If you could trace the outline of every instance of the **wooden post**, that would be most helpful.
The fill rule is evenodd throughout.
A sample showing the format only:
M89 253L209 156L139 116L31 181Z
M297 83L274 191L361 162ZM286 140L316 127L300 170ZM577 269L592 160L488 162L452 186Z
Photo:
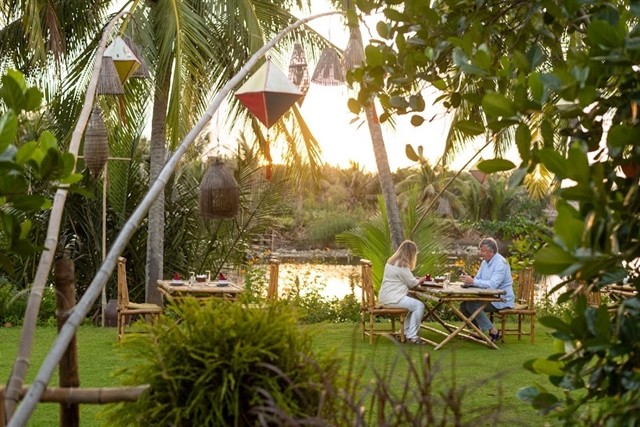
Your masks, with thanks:
M65 257L56 262L55 267L56 307L56 313L58 329L60 331L68 316L70 311L75 305L75 273L74 262L70 259ZM75 335L70 342L59 364L59 385L64 388L75 388L79 387L79 379L77 361L77 339ZM60 426L76 427L79 426L79 405L76 403L60 403Z
M273 258L269 260L269 272L270 270L269 279L269 285L267 293L267 300L272 301L277 299L278 295L278 284L279 268L280 260Z

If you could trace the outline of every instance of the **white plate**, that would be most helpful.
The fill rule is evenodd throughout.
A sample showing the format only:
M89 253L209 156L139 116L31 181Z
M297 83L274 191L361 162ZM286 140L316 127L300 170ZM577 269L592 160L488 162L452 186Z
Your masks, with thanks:
M229 285L230 282L227 280L217 280L216 283L217 286L225 286Z
M182 280L171 280L170 283L171 285L176 286L183 285L185 282Z

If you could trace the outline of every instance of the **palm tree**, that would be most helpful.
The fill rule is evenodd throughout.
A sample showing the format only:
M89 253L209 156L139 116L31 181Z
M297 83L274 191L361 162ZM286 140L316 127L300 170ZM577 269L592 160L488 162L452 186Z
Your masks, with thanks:
M297 19L285 8L293 6L293 2L278 6L274 4L256 1L242 3L211 0L202 0L195 2L170 1L166 2L152 2L148 8L139 9L135 15L137 20L144 24L140 30L151 43L154 49L151 63L155 74L151 136L150 163L150 186L155 181L165 162L167 149L171 150L202 113L207 97L219 90L249 57L278 31ZM154 283L163 276L164 221L164 200L161 194L149 212L148 227L146 297L147 302L161 303L161 298ZM289 37L300 37L317 41L316 35L296 32ZM241 113L236 110L231 115L235 117ZM261 140L265 139L263 135L258 135Z
M402 220L399 211L393 179L390 168L379 118L377 114L375 105L372 99L366 99L363 105L364 111L371 137L372 145L378 173L378 177L385 205L392 246L396 249L404 239L404 235L402 227ZM346 57L347 68L352 70L361 65L364 61L364 47L360 30L358 26L352 25L350 33L350 45L345 53ZM349 1L347 1L347 8L352 7Z

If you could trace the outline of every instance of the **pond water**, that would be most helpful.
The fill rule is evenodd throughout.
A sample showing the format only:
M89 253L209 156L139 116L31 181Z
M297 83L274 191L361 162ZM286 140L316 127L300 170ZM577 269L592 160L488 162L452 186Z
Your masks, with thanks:
M314 290L327 299L337 298L341 299L352 292L352 284L359 283L360 271L360 265L347 265L313 264L308 263L300 264L286 264L284 263L279 266L279 294L283 293L296 288L296 280L298 281L302 294ZM358 299L361 296L358 287L355 294Z
M279 294L283 293L296 288L296 280L299 281L301 295L314 290L327 299L336 298L340 299L353 292L358 300L360 296L360 265L352 265L314 264L311 263L294 264L280 264L279 273ZM557 276L544 276L537 281L536 292L536 303L547 299L554 303L561 292L549 293L562 279ZM357 285L354 292L353 284Z

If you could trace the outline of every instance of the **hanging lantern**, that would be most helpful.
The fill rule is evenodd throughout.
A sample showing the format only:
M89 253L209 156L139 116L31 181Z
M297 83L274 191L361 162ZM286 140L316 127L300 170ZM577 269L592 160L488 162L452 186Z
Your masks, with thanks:
M307 62L301 43L295 43L289 66L288 78L302 93L302 95L298 101L298 105L302 105L305 96L310 86L310 81Z
M483 161L482 157L470 170L470 174L478 181L480 185L483 185L486 181L489 175L481 171L478 167L478 165Z
M124 95L124 88L120 80L112 58L108 56L103 56L102 61L102 65L100 69L96 92L97 94L110 95Z
M149 78L150 76L149 69L147 64L143 57L139 54L139 50L137 46L130 37L125 37L124 41L130 49L139 62L139 67L135 71L130 77L133 78Z
M101 172L108 159L108 136L107 129L105 125L100 107L95 106L92 111L85 133L83 156L85 164L93 177L97 177Z
M104 56L110 56L113 60L118 75L121 83L123 83L140 67L140 62L133 52L123 39L122 37L117 36L107 48L105 52Z
M199 205L200 215L205 218L230 218L235 217L239 209L240 199L240 188L231 171L219 158L214 161L210 161L208 168L201 182L199 200Z
M237 91L235 95L244 106L269 129L302 95L302 92L273 64L269 58Z
M359 28L353 27L350 30L350 38L347 46L344 51L344 62L346 70L352 70L357 67L361 66L364 61L365 57L362 40L360 33Z
M344 70L338 53L333 47L327 47L322 52L312 78L312 82L322 85L329 86L337 86L345 83L345 79Z

